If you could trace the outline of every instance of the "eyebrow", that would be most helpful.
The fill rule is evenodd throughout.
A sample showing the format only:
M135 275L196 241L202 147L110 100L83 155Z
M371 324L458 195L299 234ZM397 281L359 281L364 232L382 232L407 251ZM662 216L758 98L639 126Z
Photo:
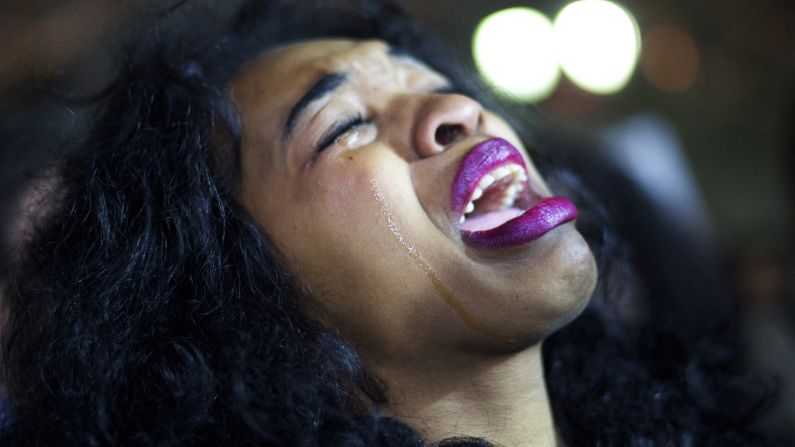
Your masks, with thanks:
M348 74L344 72L337 72L324 75L318 79L296 103L292 108L290 112L282 133L282 141L284 142L289 139L295 127L297 121L302 112L313 102L330 93L346 82L348 78Z

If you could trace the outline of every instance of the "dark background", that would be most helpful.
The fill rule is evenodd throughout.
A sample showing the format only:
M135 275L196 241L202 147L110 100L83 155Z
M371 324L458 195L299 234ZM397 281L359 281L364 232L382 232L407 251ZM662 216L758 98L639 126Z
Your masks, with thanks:
M651 116L667 125L681 145L713 236L731 273L745 317L744 335L750 363L779 372L786 386L777 414L767 423L774 430L792 435L795 428L795 336L791 322L795 303L795 94L795 2L788 0L626 0L620 3L636 16L644 42L639 66L668 63L675 71L677 60L649 46L648 31L660 26L674 26L693 38L698 57L698 70L690 87L674 92L655 87L639 68L626 88L614 95L599 96L586 93L563 78L553 95L535 106L576 131L600 135L638 115ZM108 78L119 42L147 16L167 8L169 2L152 1L50 0L4 0L0 5L0 222L8 223L18 211L14 204L28 179L72 138L79 137L88 118L86 110L67 100L94 93ZM403 4L463 58L469 58L472 34L479 20L495 10L516 6L530 6L553 17L567 2L560 0L529 1L477 0L403 0ZM194 0L183 6L187 13L209 11L216 15L203 24L193 21L186 35L218 23L236 1ZM171 25L183 27L177 14Z

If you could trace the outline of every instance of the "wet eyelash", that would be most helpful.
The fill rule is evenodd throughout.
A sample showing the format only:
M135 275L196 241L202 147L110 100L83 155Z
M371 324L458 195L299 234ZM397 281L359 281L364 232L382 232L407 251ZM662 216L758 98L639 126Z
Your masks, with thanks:
M356 127L363 124L367 124L372 121L364 118L360 115L356 115L345 120L334 127L323 136L315 151L317 153L322 151L332 145L339 138L347 132Z

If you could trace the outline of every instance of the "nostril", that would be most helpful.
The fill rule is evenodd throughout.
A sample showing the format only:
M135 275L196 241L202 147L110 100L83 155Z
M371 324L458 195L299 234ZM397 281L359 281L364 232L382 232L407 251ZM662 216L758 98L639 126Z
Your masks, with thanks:
M435 140L438 145L445 147L450 144L458 140L464 133L464 127L461 125L453 125L443 124L436 129L435 136Z

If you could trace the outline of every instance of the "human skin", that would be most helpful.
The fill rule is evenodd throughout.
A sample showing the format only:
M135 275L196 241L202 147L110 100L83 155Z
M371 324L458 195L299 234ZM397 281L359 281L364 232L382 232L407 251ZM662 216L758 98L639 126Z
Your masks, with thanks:
M595 284L596 268L590 249L570 221L531 242L498 249L468 246L462 239L450 209L450 186L463 157L479 142L500 136L522 150L531 183L541 195L551 195L512 128L469 97L446 92L450 81L411 58L392 55L383 42L328 39L293 44L269 51L243 66L228 88L243 123L239 201L262 226L289 272L300 281L314 316L355 346L365 362L385 384L389 403L385 411L407 421L430 442L453 435L482 436L507 446L554 444L554 430L543 380L541 345L544 338L574 318L585 307ZM344 81L306 106L287 137L284 129L291 110L317 80L328 73L344 73ZM357 114L371 121L348 130L319 153L315 149L329 129Z

